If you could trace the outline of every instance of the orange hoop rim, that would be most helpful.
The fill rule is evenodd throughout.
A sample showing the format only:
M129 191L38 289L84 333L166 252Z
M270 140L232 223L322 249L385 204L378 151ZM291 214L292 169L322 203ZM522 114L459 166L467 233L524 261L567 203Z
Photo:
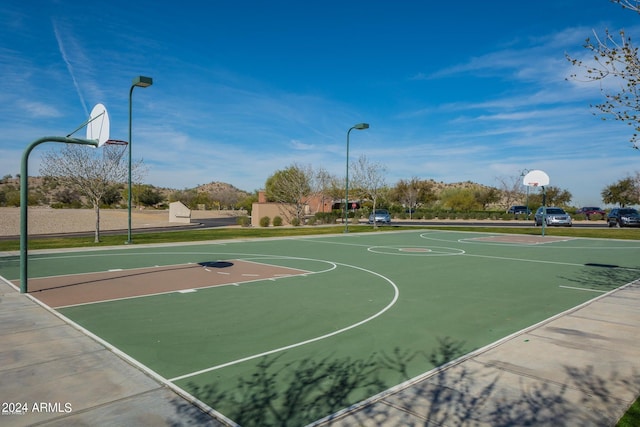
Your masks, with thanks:
M108 140L103 144L108 145L128 145L128 142L123 140L119 140L112 139Z

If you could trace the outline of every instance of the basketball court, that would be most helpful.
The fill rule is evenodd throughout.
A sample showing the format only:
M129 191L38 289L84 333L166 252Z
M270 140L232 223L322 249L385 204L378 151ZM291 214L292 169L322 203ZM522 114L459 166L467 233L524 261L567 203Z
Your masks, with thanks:
M177 245L141 246L97 250L42 252L30 254L30 295L125 355L130 360L226 419L242 425L306 425L323 419L395 388L491 348L499 342L623 288L640 278L639 241L624 241L417 230L409 231ZM19 263L15 256L0 257L0 275L19 287ZM628 398L633 401L640 386L640 378L631 376ZM475 390L476 395L491 400L490 390ZM519 351L526 351L524 341L516 345Z

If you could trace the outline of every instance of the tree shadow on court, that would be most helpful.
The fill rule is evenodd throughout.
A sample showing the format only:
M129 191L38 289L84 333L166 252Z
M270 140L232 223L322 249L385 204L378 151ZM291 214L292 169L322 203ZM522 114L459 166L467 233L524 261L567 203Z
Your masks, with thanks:
M242 426L343 426L347 425L388 426L471 426L489 425L497 427L518 426L591 426L614 425L630 402L617 400L620 395L636 396L640 387L640 373L621 375L616 372L602 376L592 367L563 366L564 378L539 378L535 375L516 375L507 367L479 363L460 363L464 358L457 359L467 352L462 343L445 337L439 340L439 348L430 354L405 351L397 348L390 354L373 355L366 360L342 359L303 360L293 364L279 365L277 357L266 357L259 362L257 371L247 378L239 378L236 391L224 391L215 384L200 386L190 383L186 390L213 408L219 405L227 409L224 415ZM425 358L437 368L410 381L409 362L418 357ZM351 406L354 392L364 392L374 398ZM389 378L388 370L397 375L400 385L388 391L389 385L381 378ZM178 409L185 415L190 411L200 412L197 408L182 407ZM579 396L576 406L576 392Z
M188 384L187 391L214 408L224 401L224 407L233 409L224 415L243 426L295 426L306 425L348 407L354 400L354 396L370 396L410 378L409 369L410 362L417 357L427 358L434 367L448 362L466 353L461 343L445 338L439 340L439 349L431 354L406 351L396 348L390 353L375 354L364 360L345 358L306 359L292 364L278 364L278 357L265 357L258 363L256 372L249 378L240 378L235 392L223 391L216 383L202 386L192 383ZM390 375L394 377L393 384L388 383Z
M560 276L560 278L569 282L577 284L583 288L597 290L605 292L609 291L636 280L640 277L640 268L636 267L626 267L610 264L594 263L585 263L585 267L577 274L569 276Z
M214 383L203 387L191 384L187 387L190 392L214 408L221 402L226 401L224 406L233 409L226 416L242 426L296 426L305 425L349 405L349 396L356 388L372 394L384 388L385 384L379 379L375 357L363 360L325 358L321 360L306 359L294 364L279 366L277 357L266 357L257 364L257 370L251 377L239 379L236 392L221 391Z

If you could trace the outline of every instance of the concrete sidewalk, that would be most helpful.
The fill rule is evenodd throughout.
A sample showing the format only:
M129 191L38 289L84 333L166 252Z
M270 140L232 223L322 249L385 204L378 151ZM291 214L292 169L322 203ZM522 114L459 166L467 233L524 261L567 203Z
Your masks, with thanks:
M0 280L0 405L0 423L3 427L40 425L51 426L92 426L101 425L124 426L180 426L184 425L215 426L227 425L194 405L156 378L129 363L102 344L83 333L25 295L20 294L4 281ZM16 413L19 408L23 414Z
M436 371L424 375L316 423L323 426L566 426L598 426L615 425L640 391L640 283L636 282L471 354ZM151 373L147 373L119 356L114 351L65 322L55 314L0 280L0 402L2 410L27 409L23 415L4 413L0 416L1 426L44 425L48 426L89 425L173 426L188 425L216 426L229 425L218 414L200 409Z

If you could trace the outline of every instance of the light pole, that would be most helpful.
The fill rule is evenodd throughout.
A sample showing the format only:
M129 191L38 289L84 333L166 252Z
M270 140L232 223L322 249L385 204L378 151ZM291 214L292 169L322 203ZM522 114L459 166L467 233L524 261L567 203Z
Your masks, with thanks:
M346 167L345 200L345 228L344 233L348 233L348 209L349 205L348 196L349 172L349 139L350 133L353 129L362 130L370 128L368 123L360 123L353 126L348 130L347 135Z
M128 237L126 243L128 244L132 243L132 165L132 95L135 87L147 87L152 85L153 81L151 77L137 76L132 82L129 93L129 127L128 132L129 136L128 145Z
M526 197L526 216L528 220L530 216L529 208L528 203L529 205L529 187L527 184ZM520 177L523 178L528 173L531 171L528 169L522 169Z

